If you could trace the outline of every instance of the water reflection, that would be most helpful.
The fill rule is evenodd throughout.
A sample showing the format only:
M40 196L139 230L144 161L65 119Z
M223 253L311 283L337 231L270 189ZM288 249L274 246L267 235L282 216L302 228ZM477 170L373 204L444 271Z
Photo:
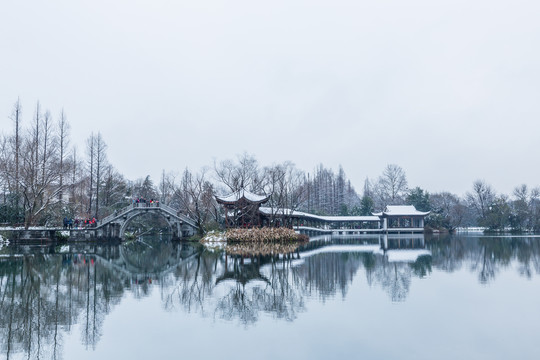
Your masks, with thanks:
M485 284L495 280L497 274L511 267L512 261L516 263L520 275L529 278L540 272L539 253L540 239L534 236L526 237L506 237L502 236L496 237L489 236L475 237L448 237L429 239L429 247L432 251L433 263L436 268L449 272L453 272L466 265L473 272L477 274L480 283Z
M306 302L311 299L326 302L338 296L344 299L357 276L365 276L368 288L379 288L385 291L390 301L406 301L414 278L426 278L435 270L450 272L465 269L475 274L482 285L495 281L499 273L516 269L519 275L528 278L540 273L540 239L532 237L455 237L425 238L421 236L381 237L321 237L304 244L293 244L276 248L230 247L220 250L212 250L195 243L175 243L161 238L144 238L124 244L75 244L60 246L9 246L3 249L0 258L0 344L2 353L8 357L22 353L31 358L61 358L64 335L70 332L74 323L79 325L81 342L88 348L93 349L100 340L104 319L128 293L136 297L149 296L155 288L159 293L163 306L168 311L184 311L248 325L256 322L263 314L293 322L300 313L306 312Z

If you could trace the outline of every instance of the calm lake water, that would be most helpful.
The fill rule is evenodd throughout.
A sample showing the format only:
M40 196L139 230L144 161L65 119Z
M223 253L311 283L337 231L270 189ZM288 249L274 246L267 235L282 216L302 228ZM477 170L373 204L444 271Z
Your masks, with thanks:
M286 255L252 255L256 253L269 254L277 249L266 248L252 249L209 249L195 243L175 243L156 237L123 244L11 245L0 250L0 359L176 359L180 358L299 359L361 358L368 359L540 359L540 237L492 237L468 235L441 238L407 237L321 237L297 248L283 248L276 251L294 251Z

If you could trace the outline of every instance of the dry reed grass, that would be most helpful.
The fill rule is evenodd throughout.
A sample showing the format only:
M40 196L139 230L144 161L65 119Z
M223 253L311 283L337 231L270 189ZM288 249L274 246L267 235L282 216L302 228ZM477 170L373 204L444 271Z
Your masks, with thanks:
M270 242L274 243L277 242L307 242L309 238L306 235L298 234L292 229L281 227L274 228L272 227L264 227L262 228L251 228L247 229L243 228L228 229L225 233L225 237L228 241L235 242L263 243Z

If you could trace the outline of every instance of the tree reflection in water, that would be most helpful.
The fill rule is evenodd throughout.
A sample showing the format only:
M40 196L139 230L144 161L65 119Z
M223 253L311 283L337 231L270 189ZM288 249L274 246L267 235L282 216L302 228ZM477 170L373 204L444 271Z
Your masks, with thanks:
M253 323L258 319L259 313L263 312L271 314L278 318L283 318L290 321L296 318L296 312L304 310L304 304L302 300L301 288L298 283L298 278L291 269L292 259L299 259L299 254L293 252L299 248L299 244L277 244L273 247L269 244L245 244L239 247L227 247L225 254L225 266L223 272L216 280L216 285L227 282L232 284L224 296L217 303L215 315L227 320L237 318L243 323Z
M194 243L173 243L163 238L146 238L120 245L71 244L67 246L9 246L3 249L0 259L0 346L2 355L8 358L21 353L30 358L61 358L64 337L76 323L81 330L81 342L93 350L102 335L102 327L106 317L125 296L144 297L158 289L165 310L197 313L202 316L239 322L248 326L264 315L293 322L306 308L308 298L326 302L338 295L345 298L355 277L363 271L370 287L384 289L391 301L405 301L411 289L413 279L427 277L434 269L449 272L465 269L476 274L481 284L495 281L499 272L517 270L519 275L528 278L540 273L540 238L488 237L433 237L419 242L406 240L382 244L380 238L324 238L300 246L296 244L272 248L266 245L262 248L230 247L223 250L211 250ZM391 251L418 250L429 250L430 256L423 253L410 261L398 261L389 255Z
M78 323L82 325L81 342L92 349L102 336L100 330L105 316L115 304L119 303L124 286L111 269L97 265L95 256L88 256L80 254L33 254L0 261L0 317L1 329L0 344L7 359L12 353L23 352L30 358L60 358L63 334L70 331L73 324Z
M495 280L497 273L510 267L515 261L520 275L529 278L533 276L533 272L540 274L540 239L536 237L524 237L484 236L474 237L445 236L427 239L427 245L432 252L433 267L449 272L455 272L465 265L473 272L477 274L480 284L486 284Z

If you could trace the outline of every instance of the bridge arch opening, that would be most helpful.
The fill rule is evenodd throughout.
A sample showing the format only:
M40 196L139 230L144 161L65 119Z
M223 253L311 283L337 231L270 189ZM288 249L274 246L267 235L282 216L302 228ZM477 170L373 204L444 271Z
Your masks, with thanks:
M131 234L134 236L140 236L146 234L157 234L168 235L169 239L175 235L176 225L175 221L165 214L159 211L151 211L147 212L142 211L129 214L121 226L119 235L121 239L125 239L126 232Z
M150 204L151 205L140 206L140 204L132 204L120 210L116 211L98 222L96 229L98 237L125 238L126 229L132 226L132 220L136 220L137 217L146 214L155 214L162 217L168 225L161 228L172 229L172 238L179 238L188 237L194 235L197 230L197 224L190 218L180 213L175 209L169 206L160 203Z

